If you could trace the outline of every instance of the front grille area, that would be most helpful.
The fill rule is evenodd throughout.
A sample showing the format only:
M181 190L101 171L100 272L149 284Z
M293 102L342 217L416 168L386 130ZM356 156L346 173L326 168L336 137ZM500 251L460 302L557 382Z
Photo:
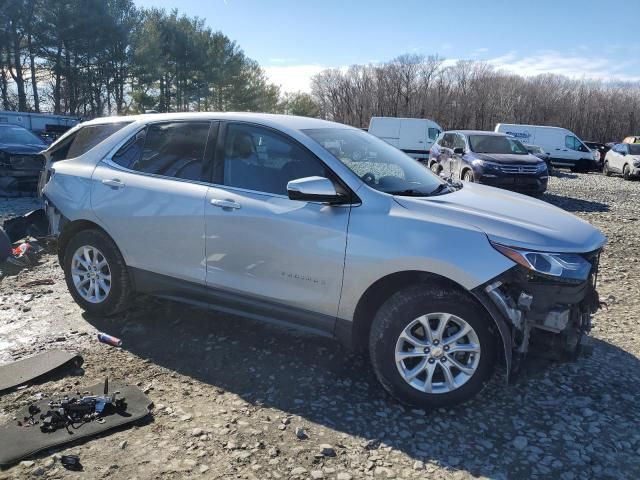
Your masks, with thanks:
M514 174L533 174L537 173L537 166L533 165L501 165L499 168L501 172L505 173Z

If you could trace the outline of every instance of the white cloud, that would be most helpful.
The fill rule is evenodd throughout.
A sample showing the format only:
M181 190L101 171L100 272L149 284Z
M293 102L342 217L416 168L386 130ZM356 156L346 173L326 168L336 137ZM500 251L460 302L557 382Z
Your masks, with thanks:
M264 67L265 72L270 81L275 84L280 86L283 91L288 92L295 92L299 91L306 92L310 92L311 88L311 77L328 67L319 65L309 64L307 65L275 66L268 66Z
M526 76L550 73L563 75L574 78L583 78L603 80L634 81L640 80L640 73L634 73L635 60L621 61L616 61L603 57L569 54L564 54L558 51L546 50L527 56L520 56L514 51L502 56L488 59L487 62L497 68Z
M572 78L621 81L640 81L640 73L635 60L617 61L604 57L583 55L585 52L566 54L553 50L540 51L528 56L524 56L515 51L497 57L487 58L486 54L489 50L483 46L474 50L471 55L472 59L477 60L481 59L498 69L515 73L524 76L532 76L549 73L564 75ZM304 64L300 65L271 65L264 68L269 80L276 85L280 85L284 92L311 92L311 77L327 68L338 68L345 72L349 67L345 65L336 67L313 64ZM456 58L448 58L443 61L443 66L451 66L461 59ZM280 59L273 59L272 63L279 63ZM376 59L369 63L379 63Z

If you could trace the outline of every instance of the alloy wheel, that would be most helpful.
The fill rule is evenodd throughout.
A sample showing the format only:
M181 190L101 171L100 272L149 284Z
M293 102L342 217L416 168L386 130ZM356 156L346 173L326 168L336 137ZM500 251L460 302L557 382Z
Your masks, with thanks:
M414 319L401 333L396 343L395 360L398 371L403 379L412 387L422 392L433 394L449 393L467 383L473 376L478 368L481 352L481 345L477 334L471 325L458 316L446 313L430 313Z
M107 298L111 289L111 271L108 263L103 253L93 246L86 245L78 248L72 257L71 266L71 272L73 283L79 295L88 302L93 303L101 303Z

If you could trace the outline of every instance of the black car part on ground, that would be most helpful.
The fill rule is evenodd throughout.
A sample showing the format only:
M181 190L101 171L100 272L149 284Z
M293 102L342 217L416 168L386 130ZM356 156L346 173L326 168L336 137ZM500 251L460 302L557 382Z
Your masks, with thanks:
M83 363L83 358L77 354L55 349L46 351L42 353L4 365L0 366L0 392L32 381L64 366L72 366L78 369Z
M0 425L0 465L10 465L17 462L26 457L40 451L101 434L110 430L142 420L150 414L153 404L149 398L136 386L126 385L114 385L113 388L121 392L121 396L126 397L126 407L121 411L115 411L100 417L100 421L92 421L81 425L73 431L71 436L65 428L46 433L41 432L38 424L24 424L22 419L31 417L36 408L46 412L49 408L49 400L45 399L15 412L15 418L19 418L22 425L18 425L18 420L13 419L4 425ZM102 391L104 386L102 382L87 389L90 393Z
M483 304L493 306L510 325L512 352L506 352L508 359L513 355L512 372L517 372L520 362L528 353L552 358L556 360L573 360L581 353L590 353L590 338L585 335L591 330L591 317L601 306L596 287L599 257L600 251L582 255L593 265L587 281L567 281L555 279L534 273L519 266L514 267L495 279L474 290L475 295L481 299Z
M44 209L37 209L20 216L6 220L3 225L4 230L12 243L28 236L39 237L43 237L49 235L49 222L46 213Z

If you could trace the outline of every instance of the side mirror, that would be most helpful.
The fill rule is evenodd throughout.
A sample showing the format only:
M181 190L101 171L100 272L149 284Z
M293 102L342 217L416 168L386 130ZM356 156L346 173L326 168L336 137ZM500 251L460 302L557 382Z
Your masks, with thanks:
M297 200L315 202L319 202L331 204L343 203L346 197L337 192L332 181L324 177L315 176L297 179L288 182L287 187L288 197L292 200Z
M453 149L453 153L457 155L464 155L465 151L464 148L460 147L457 147Z

